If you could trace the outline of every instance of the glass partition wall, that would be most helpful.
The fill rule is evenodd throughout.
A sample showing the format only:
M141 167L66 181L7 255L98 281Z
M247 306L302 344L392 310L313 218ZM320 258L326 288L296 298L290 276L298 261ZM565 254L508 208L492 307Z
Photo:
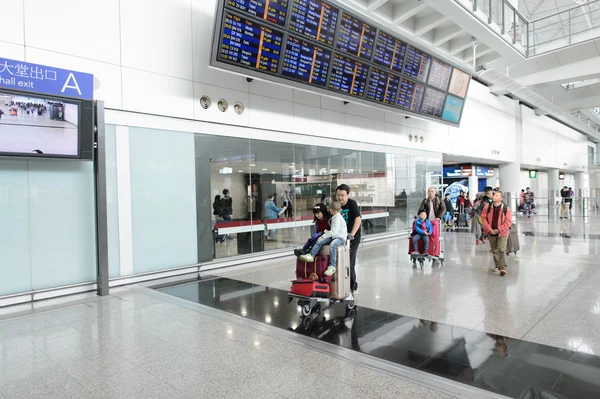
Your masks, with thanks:
M315 137L315 145L301 144L123 126L109 127L110 140L116 144L106 148L115 172L107 175L108 183L114 192L108 210L113 240L109 240L111 278L157 272L237 256L295 248L303 245L311 233L313 219L312 206L323 201L329 203L335 196L335 187L344 183L351 187L351 197L358 202L363 216L363 238L405 231L409 228L428 187L441 185L442 159L441 154L410 149L392 148L387 152L375 152L324 146ZM280 208L289 203L285 212L265 213L265 205L270 195L274 196L274 205ZM223 202L225 189L229 199Z
M201 135L196 134L196 148L206 148L210 154L210 197L216 208L223 204L224 190L228 191L231 203L231 214L212 215L214 234L213 257L219 258L301 246L311 234L313 217L312 207L321 202L328 204L335 198L335 188L342 183L351 187L351 197L358 202L363 216L362 233L366 235L392 233L409 229L414 215L429 186L441 184L442 155L406 149L395 149L395 153L371 152L311 145ZM266 210L269 196L273 196L276 212ZM287 205L285 212L277 211Z

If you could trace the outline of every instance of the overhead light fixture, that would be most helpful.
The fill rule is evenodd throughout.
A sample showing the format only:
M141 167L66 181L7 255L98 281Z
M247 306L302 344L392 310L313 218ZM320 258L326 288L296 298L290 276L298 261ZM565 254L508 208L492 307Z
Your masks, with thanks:
M242 170L238 170L238 173L242 173L245 171Z
M275 174L277 172L272 171L271 174Z
M268 169L267 168L263 168L262 171L267 171Z

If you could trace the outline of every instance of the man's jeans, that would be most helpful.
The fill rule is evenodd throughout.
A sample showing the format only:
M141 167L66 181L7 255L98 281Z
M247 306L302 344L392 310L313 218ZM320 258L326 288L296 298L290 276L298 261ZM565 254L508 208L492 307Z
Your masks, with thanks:
M322 246L326 245L330 245L330 259L329 266L336 267L337 263L337 247L340 245L344 245L344 240L341 238L329 237L320 240L315 243L310 253L313 257L317 256Z
M429 236L425 235L415 234L413 237L413 245L414 251L418 251L418 242L421 238L424 242L424 253L428 253L429 243Z
M524 213L530 215L532 212L532 203L526 202L524 204Z

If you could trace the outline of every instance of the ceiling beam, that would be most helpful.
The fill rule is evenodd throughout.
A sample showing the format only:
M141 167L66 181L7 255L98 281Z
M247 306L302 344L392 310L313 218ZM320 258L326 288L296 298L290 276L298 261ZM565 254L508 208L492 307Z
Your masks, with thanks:
M454 56L455 55L463 51L472 46L472 37L470 36L465 36L459 38L453 39L450 43L450 49L449 53Z
M545 85L555 83L565 83L583 80L595 77L600 76L600 57L596 57L585 60L537 72L515 79L520 83L526 86L539 85Z
M392 20L391 22L395 24L399 24L411 18L418 13L428 7L428 6L425 2L417 1L419 2L414 2L398 4L393 7Z
M567 110L582 110L600 106L600 95L596 96L590 96L582 98L564 102L557 104L559 106Z
M432 42L433 47L438 47L447 42L457 37L462 35L465 31L461 27L457 26L453 26L434 30L434 39Z
M489 89L490 93L497 96L503 95L508 93L509 92L505 89L496 85L493 85L489 87Z
M367 11L373 11L379 8L389 1L387 0L368 0L367 7L366 6Z
M414 33L416 36L420 36L426 33L440 25L450 20L449 16L444 17L436 13L437 14L426 17L417 19L415 23L415 28Z

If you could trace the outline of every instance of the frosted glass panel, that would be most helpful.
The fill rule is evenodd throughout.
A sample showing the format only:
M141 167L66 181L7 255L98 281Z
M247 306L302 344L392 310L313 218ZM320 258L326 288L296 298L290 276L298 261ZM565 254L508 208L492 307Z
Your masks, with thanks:
M167 269L197 263L197 250L195 166L194 134L138 128L130 128L131 199L133 248L133 266L135 274Z
M106 163L107 214L108 234L108 250L109 274L111 278L120 276L120 253L119 238L118 205L117 178L116 141L116 127L113 125L106 125L105 129Z
M33 289L41 289L85 282L95 281L96 277L95 208L93 178L94 178L92 162L70 161L29 161L29 200L32 281Z
M31 285L29 235L29 218L27 198L28 194L27 179L27 161L0 160L0 296L32 290Z

